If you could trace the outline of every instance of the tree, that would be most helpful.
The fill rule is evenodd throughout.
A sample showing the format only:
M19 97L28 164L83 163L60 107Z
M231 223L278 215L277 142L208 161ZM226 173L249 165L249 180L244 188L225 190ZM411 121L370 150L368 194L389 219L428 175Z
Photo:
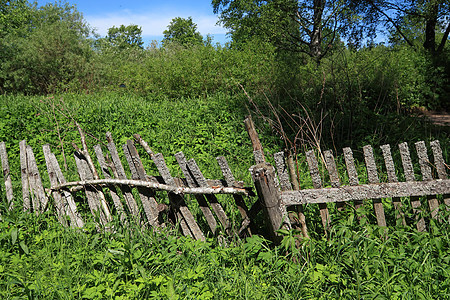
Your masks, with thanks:
M91 44L88 37L91 33L90 28L75 7L65 3L48 4L38 8L34 5L26 3L22 8L27 14L27 21L14 30L10 30L1 40L2 50L7 50L2 52L0 70L0 92L20 92L30 94L43 94L66 88L73 83L87 80L86 71L89 65L89 60L92 53Z
M8 34L16 30L20 29L24 29L27 25L31 24L31 17L32 7L27 1L23 0L16 0L12 1L0 0L0 38L4 37Z
M271 42L281 49L307 54L319 63L339 39L339 35L349 32L349 27L353 25L350 13L342 0L309 0L305 1L287 0L268 0L264 1L244 0L212 0L214 13L219 14L221 23L229 30L234 42L238 44L255 37Z
M170 23L167 28L163 33L164 34L163 43L164 45L174 42L185 46L194 45L198 45L202 44L203 38L201 34L197 30L197 25L193 21L191 17L186 18L176 17Z
M363 18L365 25L374 28L388 31L393 39L398 41L400 40L412 47L418 48L422 48L434 56L440 55L443 51L450 32L450 23L448 18L450 15L450 1L446 0L420 0L398 1L372 0L359 1L353 0L351 3L351 8L358 12Z
M137 25L130 25L126 26L122 25L118 28L114 26L108 29L108 34L107 39L111 45L120 49L139 48L143 49L143 43L141 35L142 35L142 29Z

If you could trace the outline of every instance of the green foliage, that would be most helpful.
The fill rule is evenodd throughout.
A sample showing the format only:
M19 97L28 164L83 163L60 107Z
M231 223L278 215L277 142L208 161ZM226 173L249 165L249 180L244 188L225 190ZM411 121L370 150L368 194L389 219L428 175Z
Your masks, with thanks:
M175 17L170 23L167 28L164 32L163 44L166 45L170 43L177 43L184 46L198 45L202 44L203 37L201 35L197 30L197 25L193 22L192 17L188 17L187 19L179 17Z
M118 28L114 26L108 29L108 35L105 39L113 46L111 47L116 47L120 49L125 49L135 47L143 49L143 43L141 35L143 30L137 25L130 25L126 26L122 25Z
M299 241L299 247L292 253L289 244L274 246L259 236L250 237L243 243L226 248L217 245L215 241L200 242L184 237L174 236L174 232L164 231L158 233L143 231L136 227L120 228L113 233L97 233L94 228L81 230L61 227L50 213L39 216L25 213L18 209L3 216L0 226L0 292L1 298L32 298L135 299L182 299L186 298L205 299L347 299L379 297L393 299L415 298L432 299L444 299L448 296L450 283L449 264L450 264L448 226L445 222L437 223L436 230L430 233L423 233L400 230L389 230L387 239L385 232L374 226L353 226L344 220L332 230L328 239L318 237Z
M74 85L78 87L87 85L90 76L89 61L92 51L88 40L89 28L85 23L81 15L74 7L67 4L60 5L56 4L49 4L39 8L30 7L30 23L24 23L22 29L26 34L21 34L19 30L10 33L1 41L5 51L2 57L0 72L1 93L19 91L28 94L47 93L67 89Z

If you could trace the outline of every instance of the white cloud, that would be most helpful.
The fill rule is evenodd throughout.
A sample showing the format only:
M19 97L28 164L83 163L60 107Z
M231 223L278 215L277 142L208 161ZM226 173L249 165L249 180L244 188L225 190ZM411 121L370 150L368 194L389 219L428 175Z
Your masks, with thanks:
M162 36L164 30L166 30L172 19L176 17L181 17L186 18L190 16L197 25L200 33L205 36L208 34L225 34L227 29L216 25L217 21L217 16L211 15L187 15L176 13L170 14L156 14L153 12L134 13L128 10L124 10L119 12L102 15L85 15L85 18L90 25L95 28L96 32L102 36L106 36L108 28L115 26L135 24L140 26L143 32L141 36Z

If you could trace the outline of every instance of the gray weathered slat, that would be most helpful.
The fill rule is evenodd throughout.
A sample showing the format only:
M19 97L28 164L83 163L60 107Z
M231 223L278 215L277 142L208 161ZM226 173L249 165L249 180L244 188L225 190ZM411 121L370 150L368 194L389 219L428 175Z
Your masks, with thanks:
M389 182L398 182L398 179L395 171L395 167L391 152L390 144L386 144L381 146L380 147L382 151L385 163L388 179ZM397 197L393 197L392 199L397 219L401 218L402 223L405 227L406 226L406 222L402 208L401 199Z
M275 165L277 170L277 173L279 178L281 191L295 190L299 190L299 187L297 178L291 167L286 166L284 152L279 152L274 154ZM300 206L286 208L286 206L282 206L284 207L283 215L288 215L292 227L296 229L300 229L305 237L309 237L307 228L306 223L306 219L302 211L302 207ZM293 178L295 183L291 185L290 174ZM290 156L291 162L293 164L292 156ZM289 168L289 174L288 173Z
M112 199L118 215L120 220L123 224L127 224L126 215L120 198L119 194L118 194L115 186L111 185L112 186L108 186L110 193L111 199ZM112 178L111 174L110 174L100 145L95 145L94 148L95 153L104 177L108 179Z
M66 226L68 225L65 217L67 212L63 202L65 199L61 195L60 191L52 191L52 195L55 202L56 211L57 217L60 223ZM50 146L47 144L43 146L44 159L45 158L49 180L52 187L58 184L57 176L50 159Z
M127 179L125 171L119 157L117 149L113 140L110 132L106 132L106 136L108 143L107 147L111 155L111 159L113 163L118 179ZM131 214L137 223L141 225L141 218L138 206L132 194L131 188L127 186L123 186L121 189L123 193L127 206Z
M42 182L37 165L33 151L31 147L27 145L26 151L27 153L27 160L29 175L29 181L31 189L34 193L33 203L33 207L36 213L45 211L47 208L47 204L48 200L43 187Z
M0 158L2 166L3 175L4 183L5 181L5 186L6 198L8 202L8 208L9 210L13 209L14 205L14 198L12 184L10 171L7 152L6 150L6 146L4 142L0 142Z
M230 234L230 223L228 218L221 205L218 201L216 195L206 195L206 197L211 206L211 207L221 223L225 230L227 234ZM208 187L208 184L206 180L194 159L190 159L187 163L188 168L194 179L197 183L199 187Z
M365 145L363 149L365 159L368 178L369 182L373 184L377 184L380 182L378 176L377 168L376 166L372 147L369 145ZM373 199L373 204L377 220L377 224L380 226L386 226L386 222L385 217L383 205L381 199L378 197Z
M189 232L196 239L201 240L205 240L205 237L201 231L195 219L185 203L184 198L180 195L169 193L169 200L175 207L177 211L177 217L180 221L180 224L185 226L184 231ZM177 185L169 170L161 153L156 153L158 154L153 155L152 158L160 174L163 178L164 182L167 184L176 186Z
M274 159L277 172L280 184L280 187L282 191L292 190L293 188L290 179L288 171L287 166L285 163L284 152L279 152L274 154Z
M406 182L398 182L374 184L367 184L355 186L342 186L338 188L331 188L309 189L297 191L288 191L282 193L282 200L285 205L293 205L313 203L326 203L338 201L342 201L361 200L369 198L387 198L398 197L435 195L447 193L450 193L450 178L443 180L424 181Z
M405 178L407 182L412 182L416 181L416 180L412 163L408 145L406 142L405 142L398 145L400 152ZM420 217L421 209L420 210L421 205L419 197L412 196L410 199L412 208L417 220L417 227L418 231L426 231L426 226L424 218Z
M86 196L90 210L93 216L97 216L98 215L100 223L105 226L108 222L108 220L102 209L98 193L102 192L92 186L85 186L85 190ZM81 180L90 180L94 178L90 167L85 159L84 155L78 152L75 152L74 155L78 173Z
M440 144L441 143L437 140L430 142L430 144L432 148L434 159L434 161L439 179L447 179L447 166L444 161L442 151ZM443 197L444 202L446 205L447 210L450 210L450 195L446 193ZM450 216L449 219L450 221Z
M31 207L30 197L30 193L28 179L28 165L27 161L26 142L27 141L23 140L19 143L20 151L20 159L21 173L22 191L23 203L23 207L25 211L30 211Z
M152 227L156 227L160 225L158 219L158 212L157 207L158 205L155 198L155 192L149 189L141 187L137 187L143 208L149 223ZM132 141L128 140L126 145L123 145L123 150L131 171L132 179L137 180L147 180L146 173L141 162L138 154L136 149L132 143Z
M319 189L322 188L322 180L321 180L317 161L314 153L311 149L310 151L306 152L306 156L309 169L312 180L313 185L315 189ZM329 228L331 223L331 219L329 213L326 203L320 203L319 206L320 213L323 226L326 232Z
M355 186L359 185L359 183L358 174L356 169L352 150L348 147L344 148L343 147L343 151L346 165L349 182L350 185ZM354 201L354 205L355 209L359 209L363 204L363 200L356 200L358 201Z
M68 214L71 220L71 226L81 228L84 226L84 222L79 213L78 212L76 204L73 198L71 193L67 191L63 191L62 196L63 197L62 202L65 206L66 214ZM52 153L49 154L49 159L55 172L57 178L59 183L63 184L67 182L62 172L55 155Z
M217 222L208 205L204 195L194 195L197 201L200 209L204 215L207 222L213 234L216 234ZM187 164L187 160L182 152L175 153L175 157L185 177L189 187L196 187L197 185L194 179L189 171Z
M324 155L327 171L328 171L332 187L337 187L341 186L341 185L338 173L337 168L334 157L331 150L326 150L325 152L324 150ZM339 211L343 210L344 206L344 203L340 202L336 202L336 206Z
M422 180L425 181L433 180L432 173L425 143L426 142L420 141L415 143L416 149L419 159L419 163L421 170L422 176ZM432 218L437 219L439 210L439 203L436 197L427 196L428 203Z
M240 195L233 195L233 197L240 213L242 220L241 228L239 230L239 234L246 230L251 237L251 230L249 226L251 221L248 216L249 211L242 196ZM216 159L220 168L225 179L226 185L231 187L235 185L236 183L235 179L230 168L226 159L223 155L216 158Z

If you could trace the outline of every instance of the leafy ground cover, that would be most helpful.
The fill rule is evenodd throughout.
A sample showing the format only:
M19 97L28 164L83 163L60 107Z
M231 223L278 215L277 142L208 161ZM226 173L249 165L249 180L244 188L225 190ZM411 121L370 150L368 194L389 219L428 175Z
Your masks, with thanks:
M334 226L327 238L322 235L315 206L308 207L305 212L310 223L311 240L298 240L294 232L286 233L281 245L274 245L258 235L243 241L232 241L230 247L221 247L213 237L202 243L182 237L170 229L161 232L144 231L137 227L122 228L116 224L114 232L98 232L91 222L81 231L60 226L51 211L39 216L23 213L19 205L9 213L1 206L2 220L0 224L0 296L5 299L39 298L138 299L338 299L444 299L450 296L450 276L449 226L447 222L429 222L427 234L416 232L412 223L407 227L389 226L387 232L368 222L358 223L354 215L333 213ZM45 97L0 96L0 140L6 141L17 200L20 199L19 141L25 138L35 151L42 175L45 167L41 146L49 142L62 165L64 151L68 166L67 177L75 176L71 142L78 142L78 136L71 123L74 119L90 134L89 145L101 142L106 131L111 131L119 146L139 132L155 152L163 152L173 175L180 175L172 154L180 151L196 159L207 177L220 178L219 170L214 161L214 156L225 155L237 179L250 183L248 168L253 162L250 144L242 122L247 110L242 99L235 95L219 94L210 97L178 99L145 98L118 93ZM404 138L409 141L440 139L443 145L449 145L446 131L419 120L398 116L398 128L390 128L391 143ZM265 123L256 122L267 154L281 150L282 142ZM306 175L300 178L303 189L311 186ZM373 213L369 208L359 213L371 220ZM443 207L441 220L448 220L448 214ZM395 224L395 217L388 215L388 224ZM151 175L153 171L149 161L145 165ZM406 132L415 138L410 140L402 136ZM338 157L339 168L345 168L342 159ZM0 193L0 203L5 204L4 193ZM448 162L448 148L444 147L444 156Z

